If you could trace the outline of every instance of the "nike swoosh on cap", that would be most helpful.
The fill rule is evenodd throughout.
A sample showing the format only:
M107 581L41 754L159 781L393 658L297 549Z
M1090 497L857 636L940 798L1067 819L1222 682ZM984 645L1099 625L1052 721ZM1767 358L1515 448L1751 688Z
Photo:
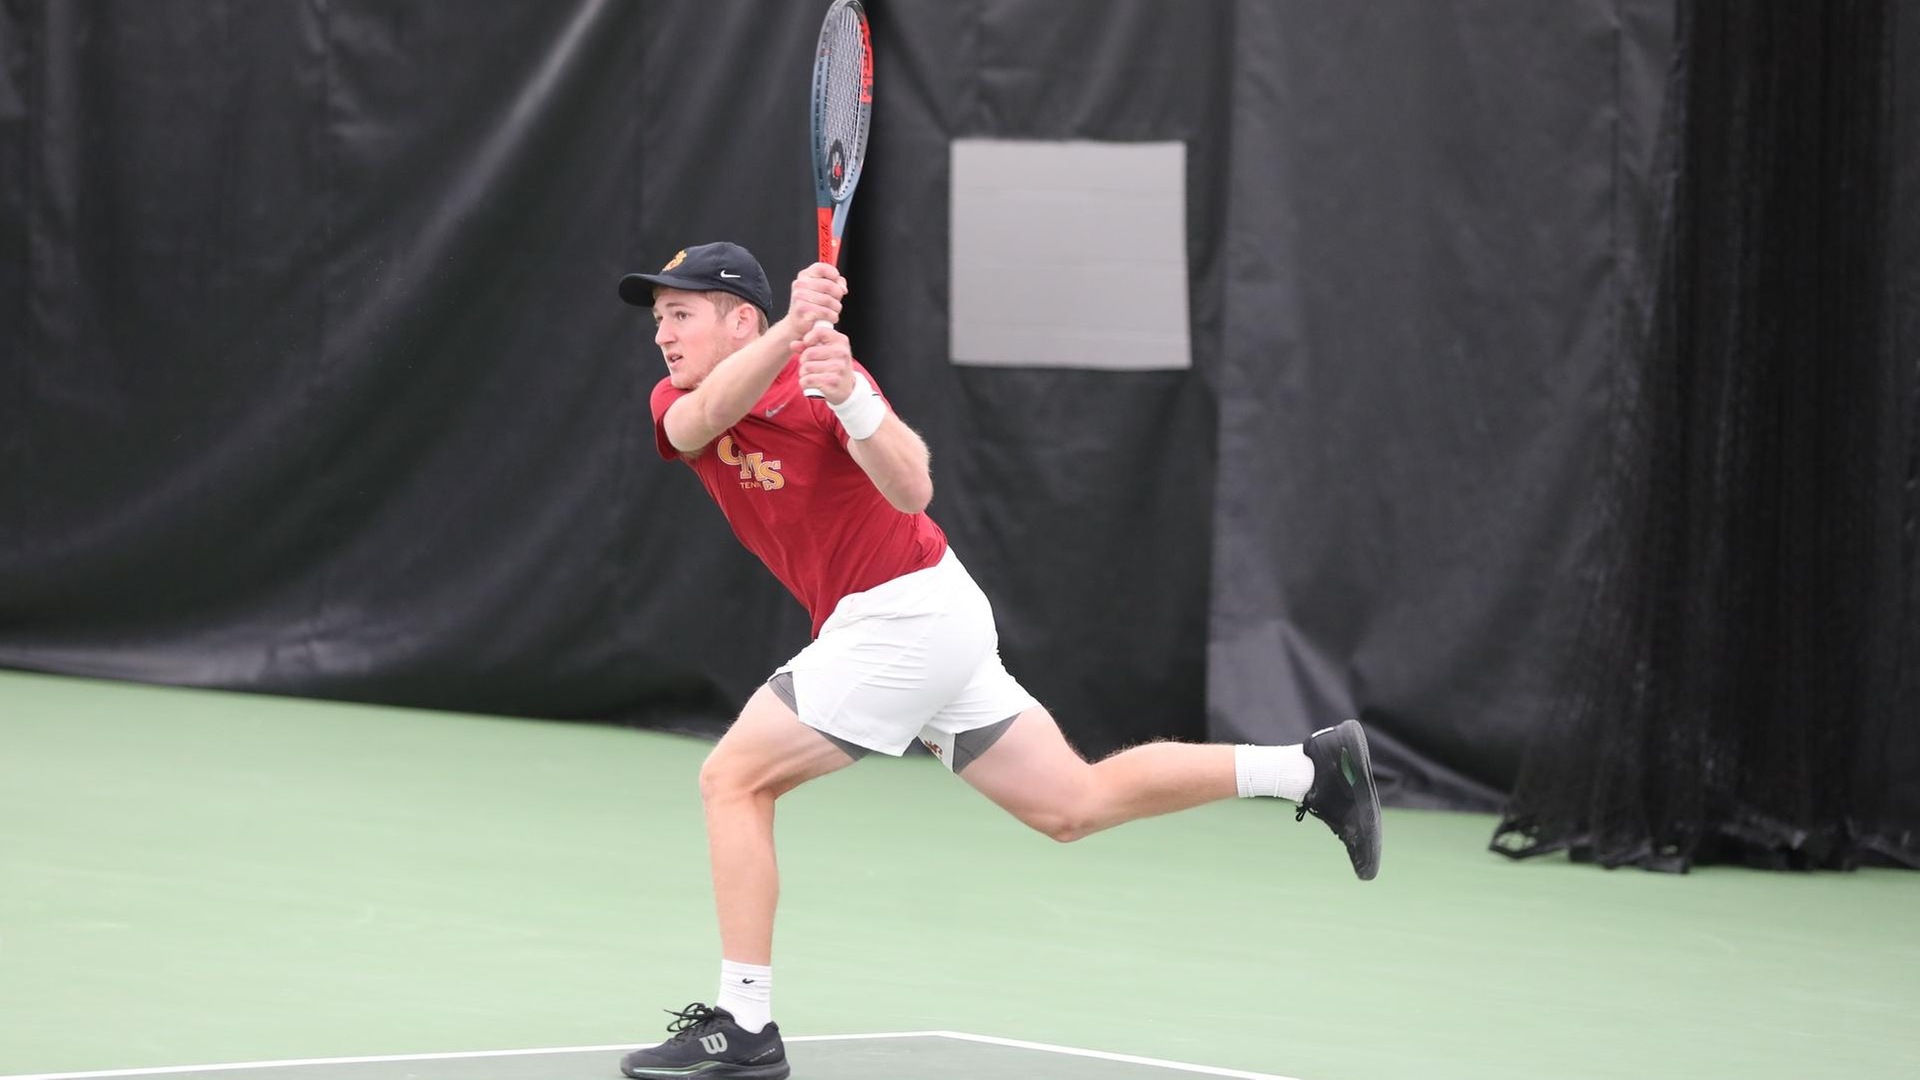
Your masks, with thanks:
M736 273L731 273L723 270L719 272L719 276L724 279L737 279L741 277L741 275Z

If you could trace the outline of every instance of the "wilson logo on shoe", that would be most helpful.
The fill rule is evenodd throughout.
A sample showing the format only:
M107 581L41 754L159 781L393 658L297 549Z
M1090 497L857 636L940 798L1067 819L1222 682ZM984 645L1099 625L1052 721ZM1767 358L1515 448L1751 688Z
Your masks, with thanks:
M716 1033L700 1037L699 1041L701 1045L708 1053L717 1055L726 1051L728 1047L728 1041L724 1033Z

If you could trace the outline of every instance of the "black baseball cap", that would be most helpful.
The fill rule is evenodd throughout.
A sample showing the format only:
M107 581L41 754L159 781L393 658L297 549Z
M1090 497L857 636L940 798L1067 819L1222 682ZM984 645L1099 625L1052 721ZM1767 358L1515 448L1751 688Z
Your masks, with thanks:
M619 296L628 304L650 308L654 303L652 289L657 286L692 291L725 291L741 297L758 308L769 320L773 319L771 291L762 266L747 249L733 243L718 242L691 246L680 251L657 273L629 273L619 283Z

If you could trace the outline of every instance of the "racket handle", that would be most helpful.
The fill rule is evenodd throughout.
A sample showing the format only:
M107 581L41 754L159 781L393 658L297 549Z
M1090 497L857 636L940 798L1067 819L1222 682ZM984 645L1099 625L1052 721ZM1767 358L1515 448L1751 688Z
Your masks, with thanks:
M803 391L803 395L807 397L818 398L824 399L824 393L817 389L810 388ZM825 327L830 328L832 324L825 320L817 320L814 326L815 330Z

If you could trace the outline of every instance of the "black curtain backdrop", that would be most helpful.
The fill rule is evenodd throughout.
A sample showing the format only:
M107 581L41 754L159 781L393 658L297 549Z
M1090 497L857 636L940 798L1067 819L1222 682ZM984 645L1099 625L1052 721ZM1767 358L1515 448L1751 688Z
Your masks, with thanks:
M1622 295L1648 272L1642 235L1673 23L1665 0L1581 0L1560 4L1215 0L872 0L878 83L873 143L843 253L855 350L934 449L937 518L997 606L1006 661L1090 755L1154 737L1286 740L1350 714L1368 720L1392 802L1493 809L1560 689L1600 525L1591 507ZM812 258L805 88L823 2L566 0L485 4L8 1L0 4L0 666L510 714L714 729L807 637L803 612L737 544L691 477L653 455L645 397L661 370L644 315L616 301L617 277L721 237L753 247L778 283ZM948 360L949 141L966 137L1186 142L1192 370L1134 374L953 366ZM1920 775L1896 770L1888 788L1912 807ZM1912 285L1920 252L1907 228L1898 271ZM1901 189L1916 207L1910 138Z
M1913 775L1914 669L1920 634L1911 595L1920 502L1913 352L1900 344L1894 253L1913 224L1896 222L1897 7L1881 0L1756 7L1727 0L1682 0L1675 62L1660 142L1658 269L1636 292L1613 381L1609 466L1598 492L1610 533L1579 642L1579 660L1556 699L1557 716L1537 728L1494 844L1516 857L1566 851L1581 860L1682 871L1699 862L1736 861L1769 868L1843 868L1880 860L1920 866L1911 818L1891 811L1889 778Z
M667 478L641 467L630 328L605 306L631 216L642 31L628 3L509 4L476 19L466 8L368 4L26 3L5 8L12 100L6 158L22 161L7 232L26 236L5 369L16 411L4 503L7 563L0 570L0 660L23 667L176 683L545 714L598 714L693 681L676 645L631 620L665 618L633 572L647 560L671 560L674 538L641 525Z
M1911 391L1905 404L1908 433L1920 433L1920 12L1906 4L1895 4L1892 11L1893 32L1891 86L1892 163L1887 312L1892 324L1892 356ZM1884 757L1885 822L1905 824L1907 845L1920 848L1920 661L1909 660L1895 676L1907 708L1889 724ZM1885 463L1898 489L1900 502L1898 542L1907 555L1901 569L1905 582L1903 616L1907 641L1920 641L1920 438L1913 440L1905 460Z
M1593 1L1547 5L1473 4L1244 5L1236 31L1225 336L1209 676L1210 729L1220 738L1294 742L1333 716L1358 715L1369 723L1383 780L1403 805L1494 806L1563 663L1581 587L1571 572L1591 548L1590 483L1621 294L1644 258L1631 225L1641 213L1672 28L1667 5Z

